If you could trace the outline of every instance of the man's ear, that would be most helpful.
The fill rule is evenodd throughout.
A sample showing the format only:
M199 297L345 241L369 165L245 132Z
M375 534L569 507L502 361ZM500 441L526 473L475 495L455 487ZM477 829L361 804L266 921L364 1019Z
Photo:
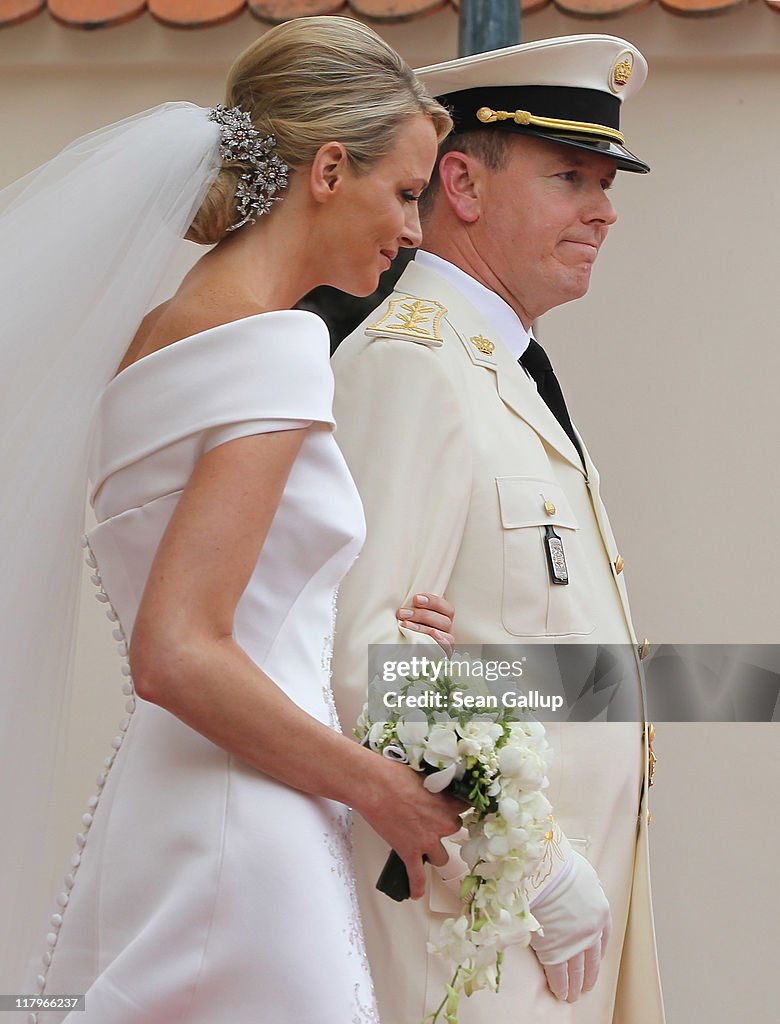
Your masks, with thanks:
M312 163L310 171L310 185L313 199L317 202L324 202L337 192L342 185L349 166L348 154L343 144L335 141L324 144L317 152Z
M445 194L448 204L459 219L466 223L473 223L480 219L482 211L480 196L480 182L482 166L480 162L468 154L457 151L449 151L439 161L440 186Z

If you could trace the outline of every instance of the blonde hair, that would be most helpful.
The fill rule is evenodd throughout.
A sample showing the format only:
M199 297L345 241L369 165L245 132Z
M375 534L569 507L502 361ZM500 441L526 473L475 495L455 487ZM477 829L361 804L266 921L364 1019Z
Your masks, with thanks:
M239 56L228 73L224 106L237 106L249 113L255 128L276 138L275 153L293 169L311 163L320 147L331 140L344 144L354 171L363 173L392 150L402 126L419 113L431 119L440 142L453 126L449 115L439 103L430 97L404 60L373 31L361 23L342 17L310 17L291 20L267 32ZM222 166L186 236L202 244L213 244L223 238L229 226L236 222L235 191L244 165L233 163Z

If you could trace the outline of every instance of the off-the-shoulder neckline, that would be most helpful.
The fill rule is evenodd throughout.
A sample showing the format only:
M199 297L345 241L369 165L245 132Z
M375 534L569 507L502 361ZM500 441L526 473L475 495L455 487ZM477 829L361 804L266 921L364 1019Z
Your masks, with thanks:
M170 343L136 360L114 375L107 385L106 390L110 389L117 382L133 376L133 371L144 364L148 364L150 360L155 361L157 357L176 349L187 343L228 327L246 323L263 317L286 316L291 315L315 320L327 329L325 323L317 314L308 310L288 309L265 311L222 323L187 336Z

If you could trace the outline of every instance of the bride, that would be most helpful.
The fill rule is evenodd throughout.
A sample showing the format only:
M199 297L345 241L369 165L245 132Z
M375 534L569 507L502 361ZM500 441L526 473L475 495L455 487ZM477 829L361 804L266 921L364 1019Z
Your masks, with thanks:
M0 243L15 261L4 272L2 463L4 483L16 482L1 513L8 560L2 582L3 702L3 824L10 834L1 868L14 958L25 947L13 925L24 917L46 828L43 818L69 660L74 585L73 538L82 514L88 430L92 429L89 475L98 526L85 538L85 553L126 663L127 714L98 778L47 934L37 984L40 996L86 994L85 1012L30 1007L30 1020L99 1024L211 1024L215 1021L338 1024L377 1021L350 867L348 807L354 807L405 860L414 897L424 892L423 854L436 865L447 861L440 839L459 828L457 800L425 791L417 775L340 735L328 683L336 588L360 549L364 527L359 497L334 440L327 330L317 317L291 308L304 293L320 283L367 295L399 249L421 241L416 205L451 121L396 54L369 29L345 18L306 18L272 29L239 57L229 74L224 105L209 112L188 104L168 104L86 137L0 196ZM183 234L212 248L184 279L174 297L144 316L159 279ZM422 595L416 622L446 644L452 608L432 595Z

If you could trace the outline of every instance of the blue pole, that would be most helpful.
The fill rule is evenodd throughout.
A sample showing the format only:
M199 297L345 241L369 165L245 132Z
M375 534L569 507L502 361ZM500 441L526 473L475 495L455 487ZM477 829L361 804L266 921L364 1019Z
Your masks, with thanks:
M460 0L459 29L459 56L466 56L516 44L521 41L521 0Z

